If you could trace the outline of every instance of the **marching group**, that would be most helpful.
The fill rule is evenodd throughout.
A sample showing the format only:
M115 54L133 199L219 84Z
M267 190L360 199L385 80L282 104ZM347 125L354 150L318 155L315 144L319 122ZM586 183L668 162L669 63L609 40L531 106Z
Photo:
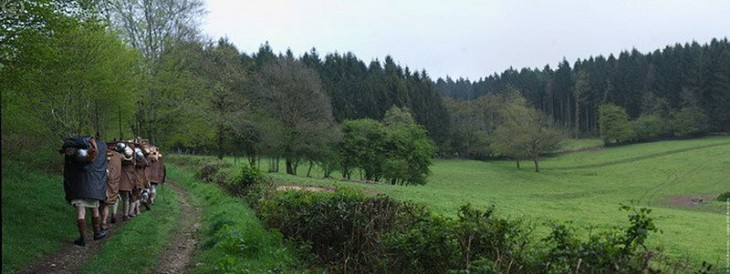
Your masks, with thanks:
M77 245L86 246L86 208L92 209L93 240L99 240L108 236L108 224L126 221L141 214L140 206L144 206L149 212L157 197L157 187L166 182L166 172L162 155L157 147L151 145L148 141L138 137L132 140L105 142L91 136L65 138L60 153L64 154L64 189L67 201L76 208L76 221L80 237L73 242ZM121 205L121 215L117 212Z

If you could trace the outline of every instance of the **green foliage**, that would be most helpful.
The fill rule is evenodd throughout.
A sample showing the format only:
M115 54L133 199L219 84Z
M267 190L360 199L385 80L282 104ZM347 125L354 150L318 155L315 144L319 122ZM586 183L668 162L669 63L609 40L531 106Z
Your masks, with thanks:
M667 134L667 128L670 126L666 120L660 115L655 113L656 114L648 114L642 115L635 120L630 122L631 128L635 135L635 139L639 141L648 141L655 140Z
M366 180L378 181L382 178L391 184L401 184L406 185L415 184L422 185L426 183L425 179L428 175L432 159L436 152L436 147L428 137L425 130L414 121L408 111L393 106L386 115L385 124L369 119L346 121L343 125L343 140L340 145L343 176L349 179L354 168L360 168L364 171Z
M652 211L645 208L636 210L627 206L620 208L629 212L630 225L591 235L587 241L582 241L574 236L575 228L567 225L554 225L551 235L543 240L541 246L533 243L528 231L521 223L494 216L494 206L481 211L468 204L461 207L455 219L434 215L422 207L396 201L384 196L367 197L354 191L341 189L333 193L301 191L288 191L276 193L261 203L258 213L267 226L278 229L287 238L297 242L316 255L315 265L326 265L333 271L417 273L445 273L454 271L494 273L518 270L532 272L536 271L563 272L578 269L582 272L599 273L618 271L623 272L655 272L652 257L661 256L660 252L644 247L651 232L658 232L653 220L648 216Z
M728 192L724 192L717 197L716 199L719 201L724 202L728 201L729 198L730 200L730 191L726 191Z
M168 170L168 177L187 189L193 205L202 208L203 212L202 226L198 234L199 244L192 262L191 273L279 273L292 271L298 263L294 249L285 244L281 234L265 229L255 215L252 209L242 202L240 198L227 195L215 184L204 184L194 178L193 172L188 171L175 165L169 165Z
M443 99L445 107L447 108L450 118L451 129L447 147L442 148L442 152L447 153L451 156L473 159L483 159L489 157L492 153L490 146L490 138L500 120L498 111L504 104L504 97L494 94L489 94L470 101L460 101L447 97Z
M469 203L459 208L458 217L455 227L455 236L461 248L461 259L465 266L470 266L474 260L487 259L496 263L492 267L501 268L508 267L509 264L524 264L521 257L528 244L527 232L520 222L513 221L495 216L493 205L483 211L475 208Z
M266 225L277 229L288 238L307 244L311 251L325 262L355 271L361 271L378 258L371 248L377 243L379 235L394 225L396 215L400 207L398 203L386 197L366 198L361 193L340 189L334 193L322 193L303 191L287 191L278 193L268 200L261 202L258 214Z
M599 106L599 123L601 131L601 135L605 144L620 143L629 141L634 135L629 124L628 118L629 118L625 111L622 107L612 104L603 104Z
M550 272L563 272L568 271L598 273L613 273L618 272L635 273L639 272L660 273L660 269L655 269L651 263L652 257L658 256L658 251L653 251L646 248L644 244L650 233L658 231L652 218L648 216L652 210L645 208L636 209L624 205L620 209L629 212L629 219L630 225L626 227L615 227L613 230L592 235L584 242L574 236L574 228L567 225L554 225L550 236L543 240L550 246L544 264Z
M501 107L499 112L503 121L498 124L493 137L492 150L502 156L506 156L518 161L528 159L532 160L535 165L535 171L539 173L539 156L560 149L563 137L560 131L550 126L548 118L538 111L527 106L524 98L514 90L506 100L507 104Z
M254 102L257 112L269 118L275 122L265 128L279 134L268 134L267 138L263 138L270 150L265 152L270 156L281 157L286 160L287 174L295 174L298 162L303 159L318 160L315 156L320 148L330 144L332 139L336 139L337 128L332 115L332 106L328 94L324 91L319 75L316 71L290 56L282 56L274 61L264 64L255 81Z
M680 137L693 136L707 132L707 116L702 109L695 107L685 107L673 114L671 121L671 125L672 135Z
M209 162L205 162L202 166L198 167L198 170L196 174L196 178L202 181L210 183L214 182L215 183L225 183L227 177L225 173L220 172L222 168L230 167L230 164L219 161L210 161Z
M61 174L47 174L20 162L3 160L2 173L2 273L9 273L15 272L37 261L47 254L58 252L63 248L64 243L70 243L79 235L74 224L76 213L73 207L65 202ZM43 161L50 162L49 158Z
M74 16L85 17L88 11L73 8L79 15L66 14L58 10L46 10L63 4L55 3L32 3L20 6L27 8L26 19L33 21L34 27L22 30L13 40L11 57L0 68L3 76L0 80L0 89L3 93L2 100L3 156L24 160L13 155L31 154L55 151L60 138L75 135L101 133L103 138L118 132L118 118L129 121L134 110L134 98L140 82L140 58L136 51L129 49L111 33L92 20L81 22ZM49 164L45 161L40 167ZM68 7L74 7L70 1Z
M707 116L706 130L718 132L730 132L730 77L730 49L727 38L719 38L702 45L696 42L678 43L647 53L642 53L636 50L624 51L617 55L603 56L583 56L571 64L568 60L561 60L556 69L547 65L541 69L525 68L517 69L509 68L500 73L488 75L475 81L466 79L438 79L435 84L436 91L442 96L462 100L472 100L489 95L500 94L509 87L518 88L532 107L542 110L558 124L584 134L596 134L599 128L600 113L599 106L604 103L615 104L625 109L629 117L633 119L642 114L659 114L663 117L669 117L669 109L680 109L689 105L700 108ZM460 112L450 109L449 113L454 120L454 114ZM458 121L454 130L463 131ZM482 124L469 123L480 128Z
M413 224L405 230L397 231L393 231L385 236L384 242L384 254L387 259L386 261L387 269L392 270L397 273L446 273L448 270L457 268L461 259L459 254L460 250L459 244L453 235L454 221L450 219L442 217L431 217L420 220Z
M387 141L387 134L386 130L382 124L374 120L368 119L359 119L361 120L345 121L342 126L343 138L340 149L342 157L342 173L344 178L351 178L352 173L355 168L361 168L365 174L365 179L375 181L379 180L382 175L383 164L385 155L385 144Z
M271 180L263 174L261 172L258 168L249 166L244 164L245 165L240 165L237 169L235 168L228 177L226 181L222 184L230 193L234 195L238 195L242 196L247 194L252 187L257 184L266 184Z

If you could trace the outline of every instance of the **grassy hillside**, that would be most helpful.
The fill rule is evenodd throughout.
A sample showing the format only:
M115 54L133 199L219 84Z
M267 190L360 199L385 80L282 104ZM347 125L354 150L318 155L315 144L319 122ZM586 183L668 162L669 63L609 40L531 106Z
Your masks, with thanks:
M533 172L530 163L524 161L522 170L516 170L514 162L502 161L485 162L458 160L441 160L435 162L428 184L424 186L393 186L317 179L278 174L272 174L279 184L336 185L354 185L372 192L385 193L399 199L406 199L424 203L436 212L453 215L459 206L468 201L478 206L496 205L499 214L523 219L538 226L551 221L570 221L579 226L594 225L598 230L627 222L625 213L618 210L620 204L651 207L658 226L664 233L650 237L650 245L665 247L668 254L677 257L687 257L698 262L704 260L714 264L724 264L726 232L725 205L719 201L699 205L679 203L701 195L714 198L722 192L730 190L730 137L714 137L703 139L649 143L571 153L543 160L541 173ZM306 166L300 168L300 174L306 174ZM543 228L536 231L538 235L547 231Z

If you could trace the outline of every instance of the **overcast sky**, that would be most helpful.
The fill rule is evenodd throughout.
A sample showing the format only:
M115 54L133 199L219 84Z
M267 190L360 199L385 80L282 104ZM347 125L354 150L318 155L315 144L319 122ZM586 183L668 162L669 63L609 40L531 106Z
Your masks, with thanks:
M262 0L258 1L206 0L207 15L203 22L203 30L212 40L225 36L243 52L254 53L267 40L277 54L290 48L297 57L315 47L320 54L351 52L367 63L375 59L383 60L386 55L391 55L396 62L413 70L425 69L434 80L448 75L454 78L464 77L474 80L509 68L542 67L547 64L554 68L565 57L571 64L578 58L584 59L593 56L614 54L635 48L644 54L669 45L694 41L704 44L715 38L721 39L730 36L730 0L686 0L627 1L611 0L592 1L584 0L484 1L458 0L364 0L358 1L336 0Z

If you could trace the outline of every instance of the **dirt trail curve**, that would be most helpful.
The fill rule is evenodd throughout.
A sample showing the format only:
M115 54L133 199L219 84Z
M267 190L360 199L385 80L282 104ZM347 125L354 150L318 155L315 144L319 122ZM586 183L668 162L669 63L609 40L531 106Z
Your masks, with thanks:
M200 227L199 221L201 213L200 208L191 206L188 200L188 195L186 191L174 184L169 183L164 184L179 194L181 205L181 214L180 218L181 222L164 252L154 273L185 273L190 263L192 254L195 249L197 242L195 234Z
M180 198L181 208L180 218L181 222L175 229L171 240L162 255L157 266L154 270L154 273L185 273L191 259L192 254L198 241L193 237L195 233L200 226L199 220L200 214L200 209L192 207L188 201L188 195L186 191L173 183L168 182L164 187L168 188L177 193ZM95 241L88 239L85 247L81 247L74 245L69 241L59 253L51 254L41 259L37 262L23 270L18 273L37 273L44 274L49 273L72 274L79 273L82 265L100 251L101 246L106 240ZM115 237L116 232L128 222L122 222L123 223L110 224L109 233L109 237Z

